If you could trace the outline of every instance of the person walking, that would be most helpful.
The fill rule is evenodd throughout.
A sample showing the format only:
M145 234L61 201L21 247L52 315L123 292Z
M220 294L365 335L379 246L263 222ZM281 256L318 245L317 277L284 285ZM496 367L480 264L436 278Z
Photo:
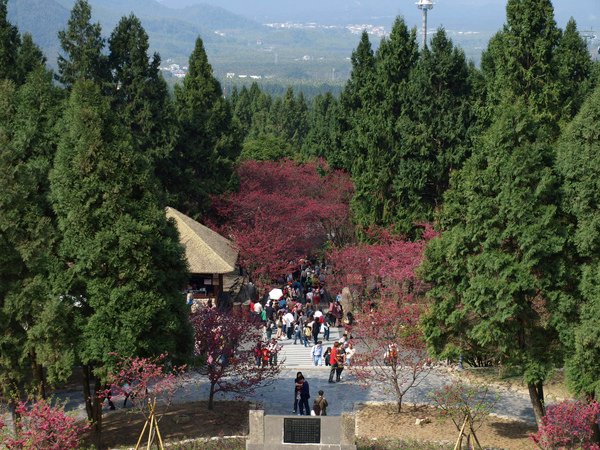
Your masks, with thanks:
M297 321L294 325L294 338L293 345L296 345L299 339L302 344L302 338L301 333L302 335L302 329L301 324Z
M331 347L328 347L323 355L323 361L324 359L325 366L330 366L330 357L332 349Z
M316 345L318 341L318 336L320 332L321 322L320 324L320 319L315 317L312 327L312 335L315 346Z
M334 382L333 378L336 373L336 370L338 366L338 360L337 356L339 344L338 342L335 342L332 350L330 354L330 366L331 366L329 378L329 383L333 383Z
M310 397L309 384L307 380L302 376L303 381L300 392L300 405L299 407L300 411L300 415L310 415L310 407L308 401Z
M294 317L292 313L288 311L288 312L284 314L283 319L285 326L287 340L292 339L293 327L294 321Z
M272 366L276 366L278 362L278 353L280 349L280 347L278 343L276 338L272 338L269 344L268 343L269 359L269 365Z
M322 341L318 341L317 344L314 345L311 350L311 356L313 360L314 366L319 366L321 361L321 359L323 352Z
M325 320L322 325L324 337L325 340L328 341L330 337L330 325L328 320Z
M298 411L298 406L300 402L301 398L301 391L304 380L304 378L302 374L302 372L297 372L296 379L295 377L294 384L294 399L293 412L295 415Z
M326 410L328 405L328 403L324 396L324 392L323 390L319 390L318 392L318 396L315 400L313 404L313 410L316 416L324 416L328 415Z
M340 345L339 344L338 349L336 356L337 361L336 376L336 382L341 382L341 375L344 369L345 359L345 345Z

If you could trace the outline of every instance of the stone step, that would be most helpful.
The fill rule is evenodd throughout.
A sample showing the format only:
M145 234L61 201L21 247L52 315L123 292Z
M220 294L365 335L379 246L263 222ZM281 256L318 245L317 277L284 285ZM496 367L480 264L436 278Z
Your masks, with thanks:
M294 346L293 339L285 339L278 342L283 346L280 355L281 361L284 361L283 366L287 368L291 367L296 368L300 368L315 367L310 353L313 345L313 340L309 340L309 345L305 348L299 340ZM329 342L323 339L322 335L319 335L319 339L323 341L323 348L332 347L334 342L340 339L340 338L343 333L343 328L331 328Z

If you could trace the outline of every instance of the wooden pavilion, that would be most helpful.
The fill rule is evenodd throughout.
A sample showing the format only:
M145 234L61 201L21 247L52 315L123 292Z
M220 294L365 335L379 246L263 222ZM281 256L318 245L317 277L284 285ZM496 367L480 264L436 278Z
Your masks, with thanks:
M220 295L224 290L224 277L230 279L238 273L237 263L238 251L232 242L214 231L173 208L166 207L166 217L174 220L180 235L180 242L184 246L190 274L189 285L187 291L192 291L194 299L207 299L211 298L218 301Z

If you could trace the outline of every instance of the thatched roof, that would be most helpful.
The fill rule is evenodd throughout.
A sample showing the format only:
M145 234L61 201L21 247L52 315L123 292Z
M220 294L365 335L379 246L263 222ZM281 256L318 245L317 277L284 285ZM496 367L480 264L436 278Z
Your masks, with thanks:
M180 242L184 245L186 252L186 257L189 265L190 273L203 274L224 274L234 271L238 256L238 252L233 243L209 228L197 222L175 209L167 206L166 211L167 217L175 220L180 236Z

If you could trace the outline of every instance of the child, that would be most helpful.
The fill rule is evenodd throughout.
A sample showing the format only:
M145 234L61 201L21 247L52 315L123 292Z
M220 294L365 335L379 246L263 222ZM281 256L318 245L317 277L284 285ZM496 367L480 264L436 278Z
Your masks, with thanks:
M331 347L328 347L323 356L324 361L326 366L330 366L330 356L332 349Z
M326 399L324 397L324 393L323 389L318 391L318 396L315 400L313 404L313 412L314 410L316 416L325 416L327 415L326 410L328 403Z

